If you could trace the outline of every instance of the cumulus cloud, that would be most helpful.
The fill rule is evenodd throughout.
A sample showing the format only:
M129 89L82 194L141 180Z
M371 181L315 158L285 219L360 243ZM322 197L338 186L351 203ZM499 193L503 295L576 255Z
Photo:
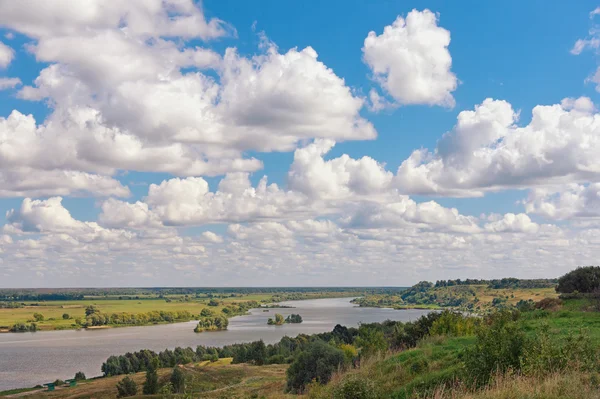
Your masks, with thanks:
M487 99L471 111L462 111L454 128L440 139L435 151L416 150L399 167L394 183L403 193L461 196L481 196L485 192L513 188L526 188L534 186L600 179L600 164L596 155L600 149L600 116L589 98L582 97L578 99L566 99L560 104L535 107L532 112L533 116L529 124L522 127L517 125L519 115L507 101Z
M451 70L452 59L448 49L450 42L450 32L439 26L437 15L427 9L423 11L412 10L404 19L401 15L379 35L374 31L370 31L364 42L363 58L374 74L374 78L396 101L399 105L422 104L447 106L452 107L456 103L451 93L457 88L457 78ZM371 100L375 109L381 108L381 101L374 91Z
M0 0L0 24L35 39L27 48L39 62L47 63L33 83L20 88L18 95L21 99L33 101L47 100L53 111L43 122L16 110L1 120L0 133L4 138L0 152L5 158L0 160L6 167L69 171L104 175L107 179L119 170L169 173L176 176L220 175L231 172L253 172L263 167L261 161L244 155L249 151L289 151L295 149L298 143L316 137L334 139L338 141L372 139L377 136L373 125L359 115L366 100L354 94L341 78L319 60L316 52L310 47L280 52L276 45L265 38L258 54L246 58L233 48L226 49L223 55L191 43L192 39L212 39L234 31L219 19L206 20L200 6L192 0L127 2L108 8L98 1L82 2L73 7L60 0L42 2L31 0L14 5ZM4 80L4 88L17 86L17 80ZM34 16L23 10L34 6L41 11Z
M484 228L488 231L498 233L510 232L515 233L537 233L539 229L539 225L534 222L525 214L519 214L507 213L497 220L489 223L485 224Z
M14 51L12 48L1 42L0 43L0 68L6 68L12 61L14 57Z
M587 185L579 184L571 184L560 187L538 188L531 190L527 198L523 202L528 213L534 213L550 219L560 220L576 218L577 219L587 219L600 217L600 183L592 183Z
M392 180L393 174L385 169L384 165L367 156L360 159L354 159L345 154L337 158L326 161L322 157L329 152L336 143L331 140L318 140L303 148L296 150L294 154L294 159L288 174L290 189L303 193L312 198L326 199L347 198L353 195L365 195L372 196L387 190Z
M91 30L117 29L125 26L130 34L138 36L160 36L210 39L225 35L230 28L218 19L206 20L200 6L192 0L151 0L119 2L109 7L101 0L95 0L73 3L62 0L23 0L16 3L9 0L1 0L0 5L0 23L10 28L33 37L56 36L74 36L86 34Z

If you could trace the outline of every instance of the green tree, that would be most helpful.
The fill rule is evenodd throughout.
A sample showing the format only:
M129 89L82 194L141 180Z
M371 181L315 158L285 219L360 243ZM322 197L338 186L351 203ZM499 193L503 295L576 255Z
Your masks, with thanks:
M153 357L148 367L146 373L146 379L143 388L143 393L146 395L156 394L158 391L158 376L157 372L158 364L158 357Z
M287 390L291 392L298 393L303 392L307 384L311 383L313 380L320 384L324 384L328 383L332 375L344 363L344 354L341 350L327 344L322 341L318 340L309 344L305 351L300 352L287 370Z
M201 317L209 317L213 316L213 311L208 308L203 308L200 314Z
M133 396L137 394L137 385L134 380L128 376L118 382L116 387L118 392L118 398Z
M64 313L62 316L62 318L66 320L70 319L70 315L68 313Z
M171 382L173 388L173 392L178 393L183 393L185 388L185 376L182 371L180 367L176 366L173 370L170 379L170 384Z
M85 312L86 317L90 316L96 313L99 313L99 311L97 307L93 305L90 305L86 307Z
M388 347L388 344L382 331L376 327L369 325L361 325L359 328L359 335L356 341L357 346L361 347L361 356L370 356L387 351Z
M78 381L86 380L86 376L85 375L82 371L79 371L75 374L74 379Z
M35 321L38 322L39 322L44 320L44 318L43 314L39 313L34 313L33 316Z
M555 290L560 293L574 293L572 292L589 293L594 292L600 288L600 266L589 266L587 267L580 267L564 275L558 279L558 284Z

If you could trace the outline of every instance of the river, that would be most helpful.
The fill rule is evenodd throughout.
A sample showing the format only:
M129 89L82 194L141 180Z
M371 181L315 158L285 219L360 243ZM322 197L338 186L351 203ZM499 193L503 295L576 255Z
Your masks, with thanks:
M350 303L351 297L281 302L295 308L270 309L268 313L260 309L252 309L248 315L231 318L227 331L193 333L195 322L95 330L72 330L26 333L12 333L0 334L0 390L33 386L53 381L58 378L64 379L72 378L77 371L83 371L88 378L101 375L101 364L111 355L117 355L142 349L158 351L174 347L219 346L262 339L267 343L277 342L284 336L295 336L301 333L310 334L331 331L335 325L356 326L360 323L379 322L387 319L405 321L415 320L430 311L424 310L399 310L375 308L360 308ZM268 326L265 322L277 312L285 316L294 313L300 314L304 321L300 324L286 324L282 326Z

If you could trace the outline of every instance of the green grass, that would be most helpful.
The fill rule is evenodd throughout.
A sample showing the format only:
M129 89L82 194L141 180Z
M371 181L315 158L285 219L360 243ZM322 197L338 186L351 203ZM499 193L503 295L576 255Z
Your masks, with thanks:
M209 298L197 299L179 302L175 297L169 303L164 299L88 299L68 301L56 301L38 302L39 306L31 306L31 302L26 307L11 309L0 309L0 327L9 327L16 323L24 323L33 318L33 313L41 313L46 319L37 323L40 330L48 330L75 328L75 318L85 319L85 308L90 305L96 306L104 313L145 313L151 311L176 311L187 310L194 314L200 313L202 309L208 307ZM225 305L232 302L240 302L252 300L267 300L271 299L271 294L255 294L241 297L218 299ZM218 312L225 306L209 307ZM68 313L71 318L66 320L62 318L63 313Z

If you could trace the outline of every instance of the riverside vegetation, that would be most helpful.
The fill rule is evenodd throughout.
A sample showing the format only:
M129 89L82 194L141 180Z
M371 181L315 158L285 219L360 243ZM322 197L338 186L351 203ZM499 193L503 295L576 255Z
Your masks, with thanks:
M261 341L215 348L178 348L161 352L139 351L109 358L103 366L104 378L81 383L78 387L46 394L53 397L81 397L116 398L118 384L137 387L121 396L157 393L163 397L252 398L289 398L301 395L313 399L379 399L388 398L485 399L600 398L600 268L580 268L560 278L556 283L557 296L526 300L491 309L477 316L448 309L431 313L412 322L388 322L363 324L356 328L337 325L331 332L282 338L278 343L266 345ZM533 288L513 288L518 291Z
M43 289L0 289L0 332L24 332L28 331L118 327L135 326L198 320L201 324L198 329L203 331L222 329L223 324L214 317L221 316L227 318L246 313L249 308L263 306L278 306L271 304L286 300L326 298L391 293L401 290L397 288L341 288L337 287L325 288L295 287L291 288L130 288L92 289L61 289L57 290ZM198 316L206 309L212 311L212 319L208 320Z

